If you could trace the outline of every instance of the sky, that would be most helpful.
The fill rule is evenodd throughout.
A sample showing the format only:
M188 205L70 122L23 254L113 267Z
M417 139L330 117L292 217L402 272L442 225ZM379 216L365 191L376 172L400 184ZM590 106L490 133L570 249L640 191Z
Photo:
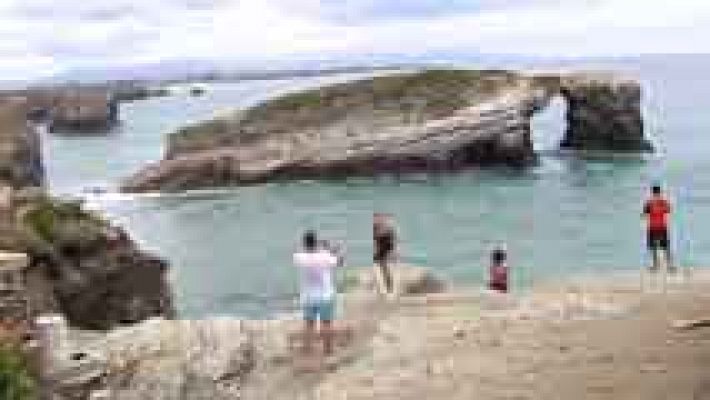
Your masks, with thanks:
M370 54L423 54L448 51L472 54L513 54L542 57L575 57L620 56L650 53L710 53L710 0L316 0L0 0L0 81L36 79L71 69L137 64L179 59L244 60L252 61L297 58L346 58Z

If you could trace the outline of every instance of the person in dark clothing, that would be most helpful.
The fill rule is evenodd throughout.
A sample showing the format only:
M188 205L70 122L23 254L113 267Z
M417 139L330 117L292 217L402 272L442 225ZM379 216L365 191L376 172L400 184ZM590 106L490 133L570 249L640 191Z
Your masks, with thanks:
M373 259L374 263L378 265L385 287L387 294L392 293L394 289L394 284L390 267L390 262L393 258L396 244L396 234L390 218L385 214L379 213L375 213L373 219L373 238L374 250Z
M660 266L659 254L658 250L663 250L665 254L668 271L673 272L676 270L672 263L668 225L667 219L671 211L670 202L663 196L660 185L653 185L651 188L651 196L645 203L642 215L646 217L648 222L647 227L647 244L652 257L652 262L651 271L657 271Z

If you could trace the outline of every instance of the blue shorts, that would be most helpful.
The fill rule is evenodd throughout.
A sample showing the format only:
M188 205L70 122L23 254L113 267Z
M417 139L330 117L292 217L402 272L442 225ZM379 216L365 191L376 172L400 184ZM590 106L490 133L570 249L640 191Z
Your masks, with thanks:
M308 302L303 305L303 316L304 320L309 321L315 321L319 320L328 322L333 320L334 314L334 300L329 300L327 301L318 301Z

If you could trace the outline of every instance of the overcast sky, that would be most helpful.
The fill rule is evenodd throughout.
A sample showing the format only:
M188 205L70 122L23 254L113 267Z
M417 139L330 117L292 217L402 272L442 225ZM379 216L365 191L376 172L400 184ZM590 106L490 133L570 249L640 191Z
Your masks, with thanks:
M0 0L0 80L33 79L69 68L128 64L178 58L242 59L252 60L294 57L343 57L366 54L423 54L442 51L557 56L633 55L643 53L710 53L710 0L342 0Z

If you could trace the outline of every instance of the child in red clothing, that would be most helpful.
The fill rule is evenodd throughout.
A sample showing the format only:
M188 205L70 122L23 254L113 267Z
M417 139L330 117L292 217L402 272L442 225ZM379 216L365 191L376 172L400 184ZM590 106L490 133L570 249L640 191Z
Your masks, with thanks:
M508 275L507 254L505 250L501 248L496 248L491 255L491 263L489 271L489 289L495 291L506 293L508 292Z

